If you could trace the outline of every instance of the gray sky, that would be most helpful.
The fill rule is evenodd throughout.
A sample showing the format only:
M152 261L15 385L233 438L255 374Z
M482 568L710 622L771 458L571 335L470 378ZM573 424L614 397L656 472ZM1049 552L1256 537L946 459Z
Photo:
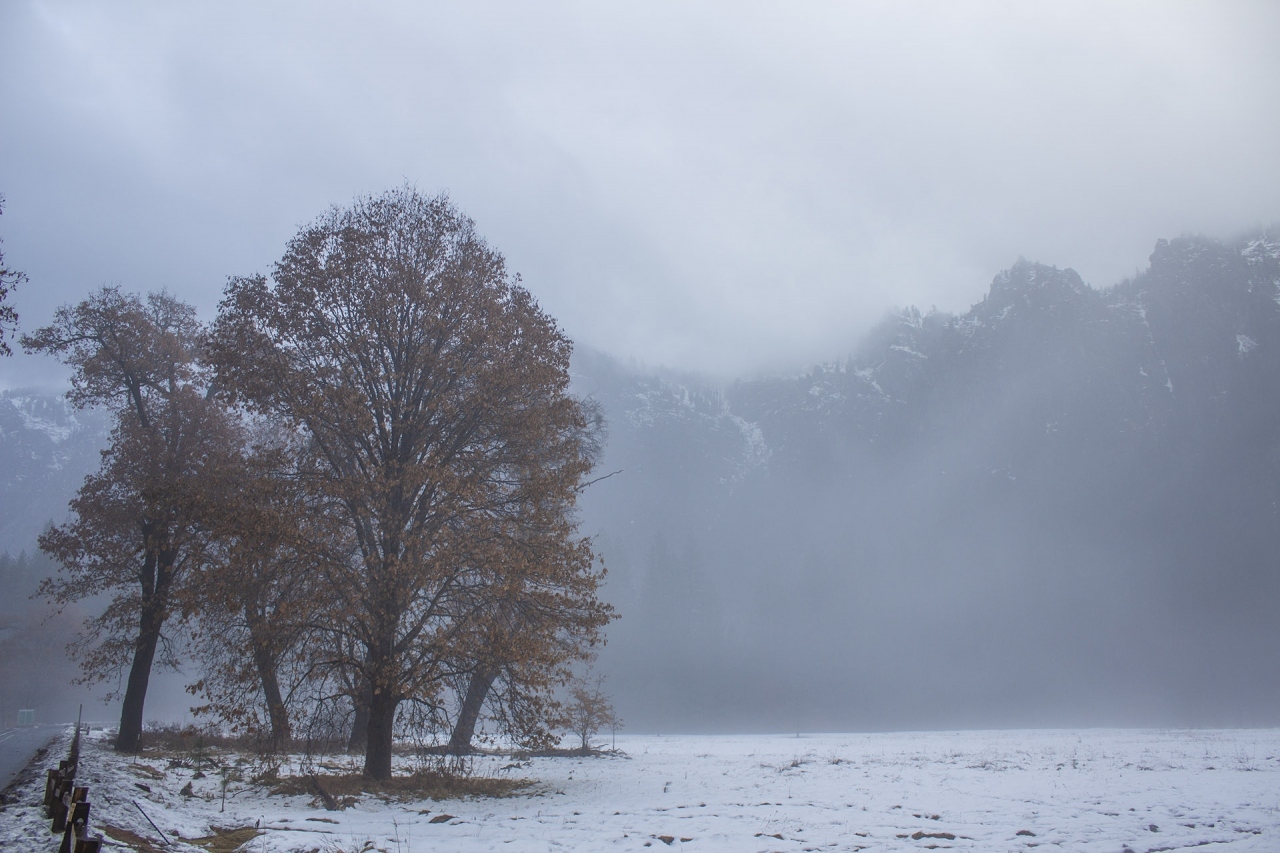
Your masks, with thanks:
M1017 256L1075 268L1094 286L1106 286L1144 266L1156 238L1194 231L1222 237L1280 219L1280 9L1275 3L673 3L53 3L0 0L0 189L8 198L0 226L6 258L31 278L13 298L25 329L47 322L54 307L107 282L142 291L168 287L211 316L227 275L267 272L291 234L329 205L410 181L426 192L447 190L574 338L620 356L733 376L845 355L859 331L896 304L964 311ZM53 380L58 374L34 358L0 359L0 388Z

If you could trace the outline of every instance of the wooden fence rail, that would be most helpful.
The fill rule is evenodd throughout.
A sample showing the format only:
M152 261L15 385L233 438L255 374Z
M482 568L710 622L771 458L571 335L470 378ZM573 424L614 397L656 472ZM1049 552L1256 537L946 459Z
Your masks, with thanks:
M59 762L59 768L48 770L44 798L45 815L51 820L51 832L62 835L58 853L101 853L103 838L101 834L89 835L90 804L88 800L88 787L74 785L79 754L80 727L78 723L71 747L71 758Z

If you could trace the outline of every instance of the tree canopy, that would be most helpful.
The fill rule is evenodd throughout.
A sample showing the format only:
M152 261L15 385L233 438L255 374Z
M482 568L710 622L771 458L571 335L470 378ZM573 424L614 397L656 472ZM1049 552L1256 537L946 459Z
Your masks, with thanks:
M220 495L235 470L240 440L233 418L207 395L201 357L204 335L193 308L163 292L143 298L107 286L75 306L60 307L52 324L22 338L25 350L53 354L73 368L71 398L79 406L106 405L116 413L116 423L100 471L88 477L71 504L72 518L41 535L40 548L58 559L65 571L44 584L43 591L61 605L107 592L112 597L105 611L89 623L84 643L73 644L89 679L103 680L127 668L117 749L132 752L138 748L150 674L171 616L184 610L188 579L200 570L214 544L214 522L221 510Z
M334 636L318 666L353 684L349 698L367 718L365 775L387 779L397 710L403 701L436 708L450 679L474 670L495 637L506 637L508 662L568 659L585 654L610 612L594 595L602 573L572 514L577 492L593 465L587 413L568 390L571 343L450 201L403 188L330 210L293 237L271 275L231 280L210 340L219 387L239 404L289 420L307 433L321 470L311 483L324 503L338 508L352 544L351 558L327 560L315 570L326 611L314 618ZM512 630L513 614L540 608L566 616L555 629Z

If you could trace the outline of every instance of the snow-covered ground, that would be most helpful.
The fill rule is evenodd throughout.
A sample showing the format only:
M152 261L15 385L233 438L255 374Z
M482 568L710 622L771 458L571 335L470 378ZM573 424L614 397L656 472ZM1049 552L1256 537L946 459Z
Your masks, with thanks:
M169 850L199 850L180 841L209 835L212 827L262 826L267 830L243 848L249 851L419 851L665 849L748 851L949 849L1015 852L1040 846L1073 851L1280 851L1280 730L1164 730L999 731L779 736L618 736L623 757L533 759L514 769L510 758L482 758L473 772L534 779L535 786L509 798L389 802L367 795L344 811L326 811L308 796L270 796L241 782L231 783L223 813L217 771L192 782L192 798L179 794L195 772L160 759L116 757L100 738L86 746L79 781L90 786L94 822L112 824L159 843L159 835L142 816L139 805L172 842ZM36 804L44 782L35 778L19 803L0 810L0 847L7 851L55 851Z

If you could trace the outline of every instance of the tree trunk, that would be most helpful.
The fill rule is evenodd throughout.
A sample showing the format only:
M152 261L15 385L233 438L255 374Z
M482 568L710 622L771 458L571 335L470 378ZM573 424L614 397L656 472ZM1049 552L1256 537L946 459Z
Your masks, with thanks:
M390 780L392 772L393 725L398 702L390 691L384 687L373 691L369 705L369 718L364 770L364 776L377 781Z
M477 721L485 700L497 675L497 670L489 667L480 667L473 673L469 683L468 689L453 729L448 748L449 753L456 755L470 754L473 750L471 743Z
M135 649L122 706L119 731L114 747L117 752L136 753L139 749L143 724L144 702L149 682L149 678L164 619L164 609L156 601L144 604L139 626L139 635L135 643Z
M362 676L357 676L356 686L353 692L352 698L354 710L351 730L347 746L348 752L364 752L368 742L368 730L370 714L371 692L369 688L367 679Z
M388 781L392 775L392 754L395 716L399 700L400 675L396 650L397 631L400 613L395 587L388 581L386 576L395 574L384 565L373 580L375 609L378 619L372 640L366 647L366 663L363 672L369 693L367 737L365 748L364 776L375 781ZM390 553L398 553L399 549L392 543L386 546Z
M255 631L255 620L250 618L250 638L255 664L259 674L271 727L271 741L273 750L279 750L286 746L292 738L288 713L283 701L279 685L275 659L260 635L260 627Z

